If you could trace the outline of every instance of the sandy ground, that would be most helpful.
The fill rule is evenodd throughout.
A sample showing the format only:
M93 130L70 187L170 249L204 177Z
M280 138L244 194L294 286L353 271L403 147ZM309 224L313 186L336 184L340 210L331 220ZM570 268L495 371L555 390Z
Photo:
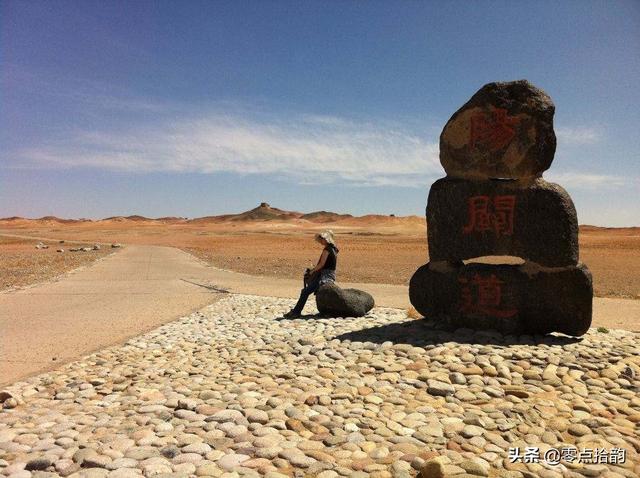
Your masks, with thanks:
M78 358L92 351L117 343L186 314L218 299L224 292L292 298L296 298L301 284L298 280L249 275L215 268L176 248L130 245L120 252L55 281L28 288L0 293L0 385L49 369ZM594 326L637 330L640 323L640 301L633 300L596 298L594 302ZM407 286L401 285L341 282L343 286L367 290L376 298L376 305L404 309L410 308Z
M104 248L87 252L68 252L69 247L81 247L94 245L86 243L82 244L59 243L59 241L41 241L50 248L37 250L35 246L40 240L0 236L0 290L25 286L53 279L76 268L87 265L116 251ZM65 252L56 252L58 248L63 248Z
M0 222L0 232L64 239L158 245L163 245L181 248L217 267L255 275L298 279L305 268L315 263L320 252L312 237L314 233L328 226L335 231L341 252L339 258L339 279L345 281L406 285L416 268L428 261L425 224L390 218L350 224L310 224L264 221L222 224L180 224L126 220L63 224L55 222ZM589 266L593 276L595 297L640 299L640 228L612 229L586 227L581 228L580 241L580 259Z

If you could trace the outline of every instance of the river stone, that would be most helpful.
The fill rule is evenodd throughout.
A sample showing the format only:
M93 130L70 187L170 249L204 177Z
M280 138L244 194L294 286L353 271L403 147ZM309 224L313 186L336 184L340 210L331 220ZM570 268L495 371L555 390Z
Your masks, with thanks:
M454 327L497 329L504 333L541 333L559 332L575 336L583 335L590 327L592 316L592 287L591 274L583 264L557 269L546 269L531 263L520 265L469 264L441 262L431 262L418 269L411 279L409 289L411 304L425 317L443 321Z
M437 457L429 460L420 467L420 471L417 478L443 478L446 476L445 469L445 463L442 457Z
M484 86L449 119L440 136L440 160L448 176L472 179L506 178L521 179L532 179L540 176L552 163L556 147L556 139L553 127L554 104L548 95L525 80L490 84Z
M517 181L478 181L444 178L433 183L430 191L426 213L430 261L446 260L453 261L492 255L504 255L515 256L550 267L576 265L578 261L578 222L574 204L565 190L558 185L539 179L528 187L522 189Z
M247 455L231 453L226 455L219 459L217 463L219 467L227 471L230 471L239 466L245 461L249 460L251 457Z
M50 457L40 457L32 459L25 465L25 470L32 471L41 470L45 470L52 465L52 461Z
M362 317L374 307L374 300L372 296L366 292L356 289L342 289L334 283L328 283L321 285L316 294L316 302L318 310L321 315L337 317Z
M429 378L428 382L427 393L436 396L444 396L451 395L455 393L454 387L450 384L438 380L430 379Z
M10 399L14 397L13 396L10 392L6 391L2 390L4 391L0 391L0 404L1 404Z

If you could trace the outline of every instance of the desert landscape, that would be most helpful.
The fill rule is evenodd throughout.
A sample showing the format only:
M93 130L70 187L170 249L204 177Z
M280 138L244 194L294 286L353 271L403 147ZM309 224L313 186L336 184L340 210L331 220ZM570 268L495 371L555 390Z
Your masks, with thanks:
M194 476L270 478L302 477L409 478L475 477L522 478L637 477L639 407L637 377L640 372L637 332L594 326L581 338L556 335L506 335L494 330L451 329L405 308L377 306L363 317L320 317L312 300L301 318L283 319L299 287L299 272L319 255L312 234L327 228L334 229L341 251L339 270L365 290L386 289L405 298L409 273L427 257L424 220L417 217L338 217L330 213L313 214L310 219L263 204L243 214L199 219L121 217L97 221L13 218L2 221L2 268L12 271L10 289L0 294L0 312L19 319L5 324L4 348L14 360L0 363L0 376L12 376L0 393L0 474L10 477L68 476L74 478L190 477ZM583 226L582 245L601 265L638 261L637 229L611 230ZM625 296L637 299L637 282L612 267L600 283L604 295L622 285ZM517 458L526 450L553 460L555 450L582 454L581 462L567 458L552 465ZM260 295L227 291L223 286L233 283L259 283ZM598 462L584 450L605 449L608 462ZM90 250L56 252L57 247L73 245ZM614 292L611 300L636 304ZM17 286L40 281L42 285L24 289Z
M0 401L0 478L640 478L640 223L638 152L640 44L640 3L634 0L562 2L308 2L33 1L0 1Z
M56 253L56 240L77 241L83 245L120 243L170 246L180 248L216 267L255 275L299 279L303 270L315 264L320 251L312 238L314 234L326 229L334 230L340 250L339 281L407 285L412 273L428 259L425 219L417 216L402 217L375 215L357 217L322 211L309 213L286 211L264 203L243 213L189 219L172 217L153 219L140 216L114 217L99 220L65 219L46 217L37 219L13 218L0 219L0 234L33 237L34 239L5 236L0 242L2 288L14 287L47 279L107 253L104 249L96 254ZM640 299L640 228L607 228L585 225L580 227L580 259L592 270L595 297ZM52 239L49 250L33 249L39 238ZM487 258L493 263L502 259Z

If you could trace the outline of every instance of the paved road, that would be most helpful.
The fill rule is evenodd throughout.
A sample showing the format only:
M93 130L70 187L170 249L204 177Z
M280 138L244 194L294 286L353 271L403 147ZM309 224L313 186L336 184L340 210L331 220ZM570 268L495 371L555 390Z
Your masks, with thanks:
M0 383L7 383L34 373L51 368L102 347L116 343L167 322L213 301L216 294L210 290L181 280L190 277L192 271L205 268L185 253L172 248L131 246L88 267L68 275L60 280L17 291L0 294Z
M0 385L55 367L106 346L117 343L198 309L220 297L222 289L229 292L282 297L297 297L301 284L297 280L260 277L212 268L179 249L167 247L130 245L117 253L56 281L17 291L0 293ZM610 328L640 329L640 301L612 299L595 299L594 304L594 326L604 325ZM406 286L373 284L341 284L366 290L374 295L377 305L401 308L409 308L408 293Z
M285 297L296 297L300 288L299 280L277 280L224 271L210 267L183 251L168 247L131 245L113 255L55 281L16 291L0 293L0 384L9 383L32 374L52 368L106 346L117 343L198 309L220 297L219 287L234 292ZM381 304L402 307L407 301L402 297L403 287L375 286L367 287L378 297Z

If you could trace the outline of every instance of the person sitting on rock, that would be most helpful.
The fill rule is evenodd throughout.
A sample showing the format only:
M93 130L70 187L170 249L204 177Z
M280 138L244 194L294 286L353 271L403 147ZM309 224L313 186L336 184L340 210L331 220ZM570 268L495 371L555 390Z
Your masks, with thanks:
M336 277L335 273L336 269L338 248L335 243L334 234L330 230L315 235L315 240L325 246L316 266L312 270L307 269L305 276L304 285L297 303L291 311L283 316L287 318L299 318L309 296L317 291L322 284L335 281Z

